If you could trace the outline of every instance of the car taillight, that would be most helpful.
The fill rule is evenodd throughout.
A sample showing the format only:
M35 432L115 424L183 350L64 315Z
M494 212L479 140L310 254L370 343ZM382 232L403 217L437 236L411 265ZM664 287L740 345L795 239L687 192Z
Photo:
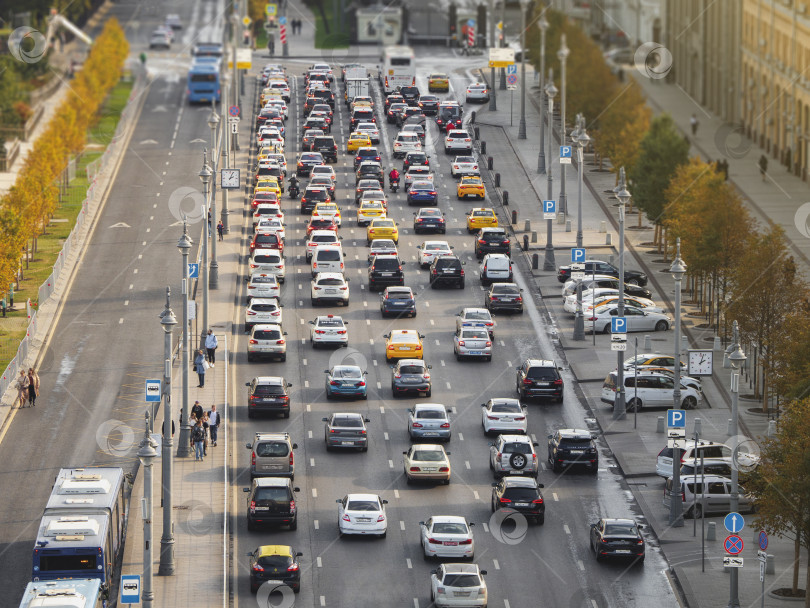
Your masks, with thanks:
M499 417L495 416L491 416L489 415L486 417L490 420L499 420Z
M422 424L417 422L413 422L412 424L412 428L422 428L423 426Z
M341 384L337 381L333 380L331 382L330 380L330 385L335 386L337 386Z
M365 381L360 381L360 382L355 385L355 386L359 387L366 386L366 385Z
M459 346L465 346L465 342L464 340L460 340L459 342Z
M251 465L254 465L255 467L256 461L256 455L254 450L251 454ZM255 399L254 397L253 399ZM253 504L255 504L254 502Z
M349 516L345 514L344 515L342 518L344 522L345 521L350 522L351 520Z
M255 316L257 313L253 311L249 310L248 310L246 314L249 316Z
M440 467L439 470L439 472L449 472L449 467Z
M264 568L260 565L257 563L253 565L252 569L256 572L263 572L264 570Z
M500 497L499 502L502 504L507 504L513 502L509 499L504 497Z
M385 520L385 516L381 514L381 515L378 516L377 521L378 522L384 522Z
M290 512L294 512L296 509L296 505L294 500L291 500L290 503ZM297 565L295 565L295 569L297 569Z
M442 542L441 540L437 540L433 538L429 538L428 541L431 544L442 544Z
M465 276L465 272L462 268L461 272L461 276L463 277ZM488 345L490 345L489 343Z
M423 379L428 380L430 379L430 374L426 373L423 375Z
M553 384L555 386L562 386L563 384L563 380L560 378L555 380L554 379Z
M478 243L484 245L482 244L486 244L486 241L483 239L478 239Z
M543 500L542 497L537 499L536 499L531 502L534 504L543 504Z
M347 331L345 330L340 330L337 332L339 335L343 335L347 333Z
M283 345L285 344L285 340L284 339L280 339L276 341L277 346L278 345Z
M258 342L257 340L251 339L249 341L250 344L257 344Z
M516 299L517 302L522 302L523 300L521 296L518 296Z
M412 472L419 472L421 468L413 466L408 469Z

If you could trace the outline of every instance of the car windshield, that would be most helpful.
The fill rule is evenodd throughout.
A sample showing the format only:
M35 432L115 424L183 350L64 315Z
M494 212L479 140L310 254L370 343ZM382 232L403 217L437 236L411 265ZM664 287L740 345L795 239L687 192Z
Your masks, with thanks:
M422 374L424 370L423 366L415 365L401 365L398 371L402 374ZM416 413L418 417L433 418L439 416L432 416L435 412L428 410Z
M496 283L493 287L492 292L496 294L501 294L516 295L520 293L520 289L516 286L505 284L498 284Z
M494 413L521 413L521 408L518 403L508 402L497 402L492 404L491 411Z
M265 488L258 488L253 499L258 503L263 502L272 502L289 500L286 488L280 487L269 487Z
M631 525L623 524L607 524L605 527L605 535L625 535L636 536L637 534L635 526Z
M424 247L424 251L443 251L449 249L447 245L440 243L427 243Z
M412 344L416 342L416 337L411 334L396 334L391 337L390 341L396 343L407 343Z
M360 369L353 367L348 367L338 366L333 369L331 376L335 378L346 378L357 379L362 377L362 373Z
M459 260L450 258L451 259L443 258L437 258L436 263L436 268L444 269L449 268L453 268L457 270L461 269L461 264Z
M260 384L255 387L253 394L257 396L264 396L285 395L285 389L281 385L273 384Z
M393 220L378 220L374 222L373 226L376 228L393 228L395 224L394 224Z
M442 217L442 213L440 210L430 209L425 210L421 210L418 217Z
M383 204L380 202L376 201L372 201L370 202L364 202L362 209L365 210L378 209L376 210L383 209Z
M584 439L580 440L574 439L561 439L560 446L569 449L590 449L590 440Z
M289 451L286 443L278 442L264 442L257 445L255 449L256 455L260 457L282 457L287 455Z
M515 453L528 454L532 452L531 447L525 443L515 442L505 443L503 447L502 452L508 454Z
M262 275L260 276L255 276L251 277L251 284L275 284L278 282L276 277L273 275Z
M484 320L489 321L490 317L489 313L485 311L466 311L464 318L467 320Z
M258 254L254 256L254 261L258 263L277 263L281 260L279 256L269 255L264 255Z
M342 319L330 318L320 319L318 323L319 327L343 327L344 325Z
M332 243L338 241L338 237L335 235L314 235L310 238L312 242L321 243Z
M318 285L335 286L342 285L344 284L342 279L335 277L328 277L326 278L322 278L318 283Z
M363 422L360 417L352 416L353 417L345 416L335 416L332 421L331 425L334 427L353 428L362 428Z
M251 310L259 312L271 312L277 310L278 306L274 303L258 303L254 302L250 307Z
M410 293L406 292L390 291L387 296L388 299L411 299L412 297Z
M474 574L455 574L449 573L444 576L443 584L450 587L458 587L467 588L480 586L480 581L478 576Z
M432 532L439 534L468 534L468 529L466 525L462 523L442 522L438 522L433 524Z
M527 378L534 380L543 380L550 381L556 379L557 375L554 369L549 367L533 367L529 369L527 375L526 373Z
M413 460L422 461L437 462L445 460L443 453L437 450L430 450L418 449L413 451L412 458Z
M353 511L369 511L373 512L380 511L380 506L376 500L350 500L347 505L346 510Z
M411 190L423 190L430 191L434 189L433 183L429 181L415 181L412 185Z

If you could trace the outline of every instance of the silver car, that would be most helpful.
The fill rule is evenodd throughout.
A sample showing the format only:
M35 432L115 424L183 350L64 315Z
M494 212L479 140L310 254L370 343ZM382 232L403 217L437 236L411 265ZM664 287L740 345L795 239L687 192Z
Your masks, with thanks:
M478 82L468 85L466 92L466 102L489 102L489 92L486 84Z
M492 341L486 328L479 329L475 328L460 328L456 333L454 337L454 352L458 361L466 357L476 357L483 358L487 361L491 361L492 357Z
M453 247L446 241L426 241L416 247L418 254L418 261L421 268L428 268L436 257L442 255L452 255Z
M494 339L494 329L496 324L490 311L485 308L466 307L457 315L456 322L456 331L466 328L485 329L489 332L490 339Z
M626 331L666 331L670 328L672 321L668 315L644 310L629 306L624 308L624 316L626 320ZM618 315L618 304L610 304L598 307L589 313L591 317L586 317L586 326L591 327L597 332L610 333L611 329L611 319Z
M488 604L487 586L483 577L488 572L479 569L478 565L463 563L444 563L431 572L431 601L436 608L451 607L465 607L486 608Z
M424 438L449 442L451 438L451 425L447 409L443 404L433 403L421 403L408 410L408 432L411 439L420 439Z
M323 417L324 427L324 438L327 451L337 448L344 448L357 449L365 453L368 449L368 437L366 425L370 420L357 413L334 413L328 417Z
M428 559L433 557L442 558L458 558L470 560L474 559L475 547L472 529L474 522L467 522L464 517L454 516L433 516L425 522L419 522L420 528L420 541L422 546L424 558Z
M280 295L280 283L277 276L273 274L261 272L254 272L249 276L246 294L246 298L248 303L254 298L278 298Z
M490 444L490 467L497 479L505 476L518 475L537 477L539 470L539 463L535 449L539 444L532 441L529 437L521 435L505 434L498 436L495 442Z
M689 476L680 478L680 493L683 497L685 517L700 517L704 515L725 515L731 511L731 480L722 476L705 474L701 476ZM738 506L738 512L754 512L754 503L750 495L746 493L745 488L739 487ZM665 507L670 507L673 479L668 477L665 484L663 503ZM706 485L704 492L702 482Z
M282 323L282 316L281 305L277 298L254 298L247 306L245 310L245 331L250 332L254 325L264 323Z
M260 358L272 358L277 359L282 362L286 360L286 341L285 337L288 333L283 331L280 324L260 324L252 327L251 333L247 347L247 355L248 363Z

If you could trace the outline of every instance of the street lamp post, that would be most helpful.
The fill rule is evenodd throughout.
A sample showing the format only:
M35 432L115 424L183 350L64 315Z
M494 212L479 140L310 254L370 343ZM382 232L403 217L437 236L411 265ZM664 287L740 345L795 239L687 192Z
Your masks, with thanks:
M561 45L558 51L557 56L560 62L561 70L561 104L560 109L561 115L560 128L560 145L564 147L566 140L566 62L569 55L570 51L566 44L566 35L561 33ZM566 187L566 165L561 163L560 168L561 173L560 178L560 188L559 205L563 213L567 218L568 214ZM553 130L551 130L550 135L553 139Z
M170 306L170 288L166 288L166 305L160 316L160 322L164 332L164 375L163 384L164 418L162 446L162 453L163 513L163 528L160 552L159 576L170 576L175 574L174 551L174 541L172 520L173 502L172 496L173 474L173 463L172 456L173 442L172 429L173 417L171 399L172 343L172 333L177 320Z
M501 25L499 37L499 47L504 49L505 45L505 6L506 0L500 0L500 25ZM506 90L506 72L505 68L500 68L500 81L499 86L500 90Z
M191 453L190 446L189 405L189 324L188 313L189 291L189 276L188 257L192 242L187 232L187 223L184 218L183 234L179 240L177 246L181 253L183 266L182 294L183 298L183 311L182 315L183 329L180 348L182 395L180 429L177 457L190 457Z
M618 316L623 317L625 312L624 293L624 281L625 277L624 270L625 208L631 197L626 187L626 176L624 167L621 167L619 173L619 183L616 195L619 201L619 225L620 229L619 240L619 271ZM624 351L620 350L617 353L617 393L614 401L613 420L623 420L626 416L626 398L624 382ZM637 411L638 405L634 399L633 406L633 412Z
M218 270L217 247L217 232L214 224L216 221L216 177L220 163L219 155L217 150L216 141L216 137L217 127L220 123L220 118L213 109L207 123L211 131L212 147L211 157L212 169L214 173L211 188L211 195L210 204L206 201L209 205L210 211L211 222L208 228L209 232L208 236L211 240L211 257L209 279L209 283L210 289L218 289Z
M145 433L137 451L137 455L144 469L144 493L142 503L144 534L143 567L143 585L142 602L143 608L152 608L154 599L153 584L152 534L153 492L152 463L157 454L156 449L156 444L150 435L150 415L148 409L145 415Z
M545 131L545 96L541 94L540 127L540 134L538 158L538 166L537 170L540 175L546 172L546 163L544 147ZM548 22L542 14L537 24L541 32L540 57L540 91L545 91L545 60L546 32L549 27Z
M203 290L202 328L200 336L200 343L199 348L204 349L208 326L209 304L209 283L208 260L209 232L209 225L207 220L208 202L208 185L211 179L212 173L207 164L206 151L204 151L204 162L203 167L198 174L203 184L203 197L205 204L202 209L204 225L203 252L201 258L201 275Z
M221 120L222 128L227 130L222 134L222 155L224 158L224 168L229 169L231 165L230 157L231 143L230 125L225 114L225 104L222 104L222 116ZM229 234L229 194L228 189L222 188L223 204L221 214L221 219L223 226L223 234ZM230 82L230 78L227 73L224 78L225 98L228 98Z
M680 371L681 343L680 333L681 329L681 282L687 268L680 256L680 237L676 241L676 256L671 266L670 271L675 281L675 349L674 372L674 409L681 409L681 393L680 389L681 381ZM673 470L672 492L671 493L669 522L672 527L684 527L682 498L680 491L680 470L681 462L680 447L674 447L672 456Z
M527 139L526 127L525 106L526 89L525 68L525 59L526 51L525 40L526 18L526 11L530 0L520 0L521 16L521 34L520 38L521 42L521 114L519 126L518 139Z
M731 381L732 405L732 423L731 430L733 445L731 446L732 450L730 512L736 514L739 510L739 489L738 480L739 472L735 457L739 447L738 431L739 409L738 411L740 369L746 360L746 356L741 350L739 342L739 327L736 319L733 323L733 349L728 358L732 368ZM729 608L740 608L738 592L739 581L737 568L731 568Z
M584 149L589 144L590 139L585 130L584 119L580 121L578 116L576 135L574 139L577 146L578 162L578 206L577 231L576 244L578 248L583 247L582 218L582 201L583 179L584 164L583 160L584 156ZM577 301L573 339L576 341L585 341L584 324L584 319L582 307L582 280L580 279L577 284Z
M553 196L553 179L551 167L552 151L552 140L551 133L553 113L554 98L558 92L553 82L553 68L549 68L549 73L548 82L545 88L547 100L547 104L549 127L550 132L548 140L548 157L549 165L547 173L547 192L548 200L551 200ZM547 219L547 237L545 249L544 268L545 271L555 271L556 265L552 240L552 219Z
M489 25L489 48L495 48L495 19L494 15L495 5L495 0L489 0L489 13L488 17ZM493 111L497 110L495 78L495 69L493 66L491 70L489 87L490 91L489 100L489 110Z

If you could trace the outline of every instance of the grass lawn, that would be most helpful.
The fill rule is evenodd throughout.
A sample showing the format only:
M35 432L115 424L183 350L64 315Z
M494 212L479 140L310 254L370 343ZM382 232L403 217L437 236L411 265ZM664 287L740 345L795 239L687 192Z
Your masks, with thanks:
M45 232L38 238L36 251L23 270L23 277L14 295L15 306L22 308L9 313L7 318L0 318L0 370L4 370L16 353L19 343L25 336L27 325L27 316L24 304L28 298L36 303L39 288L49 276L65 241L74 226L89 185L85 169L87 165L101 156L104 148L110 143L122 111L126 104L132 88L132 83L119 82L113 89L100 110L99 119L90 129L88 134L87 149L82 155L76 167L76 177L72 180L61 198L61 202Z
M326 18L326 22L331 33L327 34L327 27L318 10L312 6L316 26L315 33L315 48L322 49L349 48L349 33L336 32L338 25L333 23L334 17L331 7L325 8Z

